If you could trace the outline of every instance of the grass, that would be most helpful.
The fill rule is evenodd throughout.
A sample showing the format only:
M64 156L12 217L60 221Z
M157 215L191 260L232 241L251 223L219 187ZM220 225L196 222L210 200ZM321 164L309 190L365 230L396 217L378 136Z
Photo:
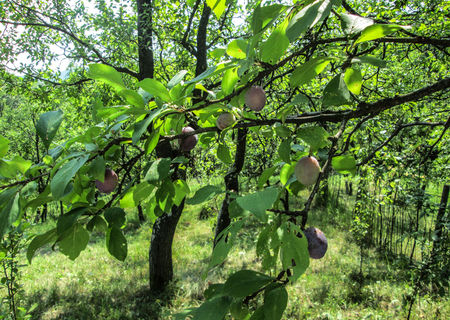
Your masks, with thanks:
M200 305L204 299L203 292L211 282L222 282L232 271L242 268L258 269L259 261L254 251L247 249L258 239L254 237L258 222L249 222L240 234L240 243L233 249L224 265L208 273L206 280L202 278L211 252L214 223L214 216L207 220L197 220L201 206L188 206L183 214L175 235L173 250L175 281L165 295L151 298L148 294L148 250L152 228L147 223L138 228L136 215L131 212L126 232L128 243L128 256L125 262L119 262L109 255L104 244L104 234L94 234L87 249L73 262L57 251L43 250L35 257L31 265L27 265L25 255L20 256L23 264L21 281L24 291L22 305L28 306L38 302L38 306L33 313L33 319L172 319L171 315L186 308ZM288 286L289 302L282 319L404 319L407 311L407 296L412 290L407 271L394 269L374 251L368 251L363 270L363 276L359 276L359 250L347 232L346 224L336 223L347 220L345 206L331 209L315 209L310 215L310 223L322 229L327 236L329 244L328 252L322 260L311 260L310 267L296 284ZM413 319L450 319L450 305L447 300L423 296L413 307ZM36 226L34 230L42 232L47 226ZM212 207L218 204L211 202Z

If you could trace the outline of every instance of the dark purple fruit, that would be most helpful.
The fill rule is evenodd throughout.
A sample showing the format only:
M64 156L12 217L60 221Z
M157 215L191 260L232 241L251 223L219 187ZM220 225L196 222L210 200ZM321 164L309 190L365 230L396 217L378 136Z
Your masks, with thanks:
M252 110L254 111L258 111L262 110L265 105L266 101L266 97L265 92L263 88L259 86L252 86L247 92L245 96L245 102L248 107Z
M118 177L116 173L111 169L107 168L105 171L104 182L102 183L101 181L97 180L96 179L95 184L98 190L102 193L110 193L114 190L118 183Z
M196 145L198 141L198 136L196 135L192 135L179 139L179 143L180 147L181 150L186 152L192 150ZM192 127L187 126L182 129L182 133L189 133L195 131Z
M323 232L317 228L313 227L310 227L304 231L304 233L307 239L308 243L308 249L310 257L314 259L318 259L322 258L325 254L327 250L327 240Z

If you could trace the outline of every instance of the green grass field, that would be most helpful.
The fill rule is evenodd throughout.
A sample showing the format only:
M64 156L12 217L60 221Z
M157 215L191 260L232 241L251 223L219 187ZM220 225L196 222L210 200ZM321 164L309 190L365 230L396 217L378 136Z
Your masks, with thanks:
M203 292L209 283L223 281L229 273L239 268L258 269L260 262L250 245L257 240L254 236L257 221L247 225L241 233L238 246L233 249L224 265L209 272L205 280L203 276L212 248L212 240L215 217L200 221L197 216L202 206L187 206L175 234L173 253L176 282L172 285L170 291L159 297L148 297L148 253L151 230L149 223L139 227L134 213L130 212L126 232L128 243L128 256L125 262L119 262L109 255L105 247L103 234L94 234L87 249L73 262L57 251L53 251L48 247L38 252L30 266L23 255L21 256L22 272L21 283L25 292L20 303L27 308L35 303L39 304L32 314L35 319L172 319L172 315L186 308L201 305L203 297ZM385 259L373 251L369 251L363 267L364 278L359 278L359 249L352 241L345 225L336 221L337 212L316 209L310 213L310 223L322 229L328 237L329 250L322 260L311 260L310 267L296 284L288 286L289 300L283 319L404 319L407 312L405 295L413 291L408 273L385 263ZM450 319L450 302L423 295L414 305L412 319ZM52 226L50 222L45 226L36 226L33 231L41 231Z

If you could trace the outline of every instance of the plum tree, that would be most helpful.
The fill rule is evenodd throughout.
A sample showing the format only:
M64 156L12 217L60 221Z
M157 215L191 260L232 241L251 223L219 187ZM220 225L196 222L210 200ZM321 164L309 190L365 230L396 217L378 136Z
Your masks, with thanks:
M196 135L192 135L179 139L179 141L180 149L185 152L190 151L195 147L198 141L198 136ZM189 133L195 131L192 127L186 126L188 127L183 127L182 131L183 135L185 133Z
M98 180L95 181L95 184L98 190L102 193L110 193L114 190L117 185L118 181L118 177L116 173L111 169L107 168L105 171L104 182L102 182Z
M325 254L327 250L327 240L324 234L320 229L314 227L310 227L304 231L304 233L307 239L308 245L308 249L310 257L314 259L318 259L322 258Z
M236 120L235 116L231 113L230 113L226 112L228 113L223 113L220 115L219 116L216 121L216 125L219 130L223 130L228 127L232 125Z
M313 185L317 181L319 174L321 170L320 166L316 158L312 156L305 156L298 161L295 168L295 175L298 181L302 184L306 186Z
M266 97L265 92L263 88L259 86L252 86L247 92L245 96L245 103L250 109L254 111L258 111L262 110L265 105L266 101Z

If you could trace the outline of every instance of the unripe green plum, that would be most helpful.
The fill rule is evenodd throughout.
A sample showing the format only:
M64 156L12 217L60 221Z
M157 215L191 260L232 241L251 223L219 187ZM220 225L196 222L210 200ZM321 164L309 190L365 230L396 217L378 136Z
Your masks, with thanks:
M190 151L195 147L198 141L198 136L196 135L192 135L182 138L180 138L179 141L180 149L185 152ZM182 133L189 133L195 131L192 127L187 126L182 129Z
M316 158L312 156L307 156L300 159L297 163L295 167L295 171L294 172L297 179L300 183L306 186L313 185L317 180L321 170L320 166Z
M325 254L327 250L327 240L323 232L317 228L313 227L310 227L304 231L304 233L307 239L308 245L308 249L310 257L314 259L318 259L322 258Z
M104 182L102 182L98 180L95 181L95 184L98 190L102 193L106 193L106 194L110 193L114 190L118 183L118 177L116 173L111 169L107 168L105 171Z
M262 110L266 103L266 97L265 92L263 88L259 86L253 86L246 92L245 99L245 103L250 109L254 111L258 111Z
M228 113L223 113L220 115L219 116L216 121L216 125L219 130L223 130L228 127L232 125L235 121L236 120L234 115L231 113L226 112Z

